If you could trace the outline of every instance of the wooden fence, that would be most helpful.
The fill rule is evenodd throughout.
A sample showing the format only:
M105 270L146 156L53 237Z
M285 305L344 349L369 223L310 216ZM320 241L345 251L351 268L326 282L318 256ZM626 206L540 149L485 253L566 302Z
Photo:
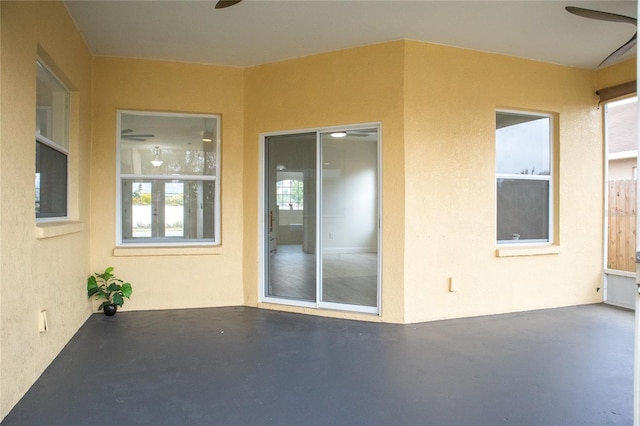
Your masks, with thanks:
M624 271L635 272L636 232L636 205L637 181L633 180L619 180L617 181L609 181L608 186L608 210L607 214L608 230L607 268Z

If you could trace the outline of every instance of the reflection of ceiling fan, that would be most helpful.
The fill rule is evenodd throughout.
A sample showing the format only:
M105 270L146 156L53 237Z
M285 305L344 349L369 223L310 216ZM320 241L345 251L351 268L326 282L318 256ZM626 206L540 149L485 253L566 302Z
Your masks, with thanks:
M347 136L362 137L366 137L374 135L377 132L374 130L342 130L344 131L339 131L331 132L330 135L331 136L335 138L341 138Z
M347 130L347 135L351 136L362 137L366 137L374 135L377 132L373 131L363 130L364 131L353 130L349 130L348 132Z
M215 7L216 9L220 9L229 7L234 5L242 1L243 0L220 0L216 3Z
M137 134L131 129L125 129L121 131L121 139L124 139L138 141L146 141L148 137L149 138L152 138L156 136L153 134Z
M636 18L600 11L569 6L565 9L571 13L582 17L599 20L632 24L637 27L637 20ZM619 58L634 47L636 46L637 40L637 30L632 38L612 53L601 62L598 67L609 63Z

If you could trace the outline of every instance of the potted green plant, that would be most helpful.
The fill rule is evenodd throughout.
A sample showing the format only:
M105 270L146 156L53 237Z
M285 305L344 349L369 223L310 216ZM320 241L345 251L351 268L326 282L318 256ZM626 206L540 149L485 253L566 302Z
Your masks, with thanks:
M132 293L132 288L131 284L115 277L113 273L113 267L107 267L103 273L95 273L89 276L87 282L87 291L88 297L94 297L99 300L105 299L97 309L103 311L105 315L110 316L115 315L118 306L122 307L125 296L128 300Z

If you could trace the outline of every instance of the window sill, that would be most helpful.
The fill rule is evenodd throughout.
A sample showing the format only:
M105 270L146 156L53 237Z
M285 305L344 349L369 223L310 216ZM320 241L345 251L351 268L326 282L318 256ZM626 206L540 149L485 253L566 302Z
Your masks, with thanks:
M496 257L505 257L526 256L549 255L558 255L561 251L560 246L556 245L544 245L546 246L535 247L531 246L513 247L508 247L500 248L496 249Z
M36 224L35 233L35 237L38 239L44 239L80 232L84 230L84 224L76 221L65 221L63 222L44 222Z
M135 247L115 247L113 250L113 256L118 257L151 256L173 256L196 255L218 255L223 254L223 250L221 246L183 246L161 247L143 247L137 246Z

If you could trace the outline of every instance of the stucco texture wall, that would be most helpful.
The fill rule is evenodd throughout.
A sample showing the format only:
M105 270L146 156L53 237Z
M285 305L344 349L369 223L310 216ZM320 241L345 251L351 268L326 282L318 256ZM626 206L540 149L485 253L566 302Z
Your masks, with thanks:
M635 79L635 66L625 63L596 72L411 41L399 41L329 53L243 69L229 67L91 56L61 2L0 2L0 111L0 230L0 327L0 418L8 412L88 316L94 306L85 298L86 275L113 265L117 276L133 283L134 293L123 309L135 310L244 305L275 308L258 302L259 272L261 133L375 122L382 124L382 315L378 320L403 323L597 302L601 301L603 217L603 151L601 117L595 89ZM118 109L220 114L222 118L221 175L221 246L212 248L116 248L116 121ZM555 119L555 247L532 255L497 257L495 238L495 108L511 108L552 113ZM70 175L71 226L36 226L34 215L34 145L36 58L39 52L72 90ZM38 333L38 314L47 308L51 330ZM315 310L314 314L360 318L364 316ZM449 277L456 279L458 291L448 292Z
M0 5L1 25L1 65L0 168L2 176L0 196L2 237L0 241L1 300L0 313L1 334L0 359L0 419L4 416L27 390L90 314L90 307L84 290L89 269L89 183L91 80L91 55L61 2L23 2L1 1ZM71 225L50 224L46 227L36 226L34 207L36 67L39 54L71 91L70 122L69 187ZM40 311L46 309L50 328L46 333L39 333L38 323Z
M636 78L637 61L634 58L626 61L618 63L602 69L597 70L596 75L596 88L597 90L613 86L635 80Z
M243 305L242 267L243 205L243 134L244 121L243 69L239 68L131 59L96 57L94 61L93 154L91 161L91 200L92 204L91 267L97 271L113 265L116 276L132 282L134 292L130 300L126 301L123 309L138 310ZM213 249L181 248L116 248L116 167L116 130L118 109L133 110L190 113L221 114L221 245Z
M407 41L405 80L405 194L406 206L405 281L406 321L411 322L598 302L602 300L603 228L603 144L600 112L597 107L596 72L483 53ZM498 107L553 113L555 122L555 247L548 251L542 250L535 255L497 257L496 252L495 112ZM449 292L450 277L455 279L457 292Z
M403 66L404 42L394 42L334 52L254 67L246 70L245 90L246 96L245 171L244 175L245 239L244 247L245 267L244 285L245 301L250 306L258 302L258 243L260 228L258 201L260 196L259 180L260 160L260 133L374 122L382 122L382 156L384 164L382 172L383 247L382 266L382 320L390 322L403 322L403 267L404 206L403 187L404 183L403 150ZM351 316L333 312L334 316ZM305 312L305 309L283 308Z

